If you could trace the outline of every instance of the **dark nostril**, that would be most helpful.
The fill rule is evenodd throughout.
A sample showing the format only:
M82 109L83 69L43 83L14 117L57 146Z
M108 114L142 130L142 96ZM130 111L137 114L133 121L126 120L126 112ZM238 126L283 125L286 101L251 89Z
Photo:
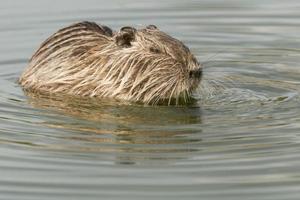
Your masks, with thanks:
M191 70L189 73L190 78L201 78L202 76L202 69L201 68L196 70Z

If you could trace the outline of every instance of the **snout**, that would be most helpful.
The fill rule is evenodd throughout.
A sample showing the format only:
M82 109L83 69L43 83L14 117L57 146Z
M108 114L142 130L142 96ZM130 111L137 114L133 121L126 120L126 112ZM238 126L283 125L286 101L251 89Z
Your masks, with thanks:
M189 78L196 79L201 79L203 73L202 72L202 68L197 68L199 69L189 71Z

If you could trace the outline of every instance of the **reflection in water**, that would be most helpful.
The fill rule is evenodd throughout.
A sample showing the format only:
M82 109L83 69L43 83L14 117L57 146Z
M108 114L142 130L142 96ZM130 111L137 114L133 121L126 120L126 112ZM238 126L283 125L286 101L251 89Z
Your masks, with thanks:
M201 142L199 135L201 132L201 111L199 107L190 107L146 106L119 102L109 99L75 98L77 97L65 96L36 94L25 92L28 97L28 101L34 108L41 109L44 116L51 116L42 122L45 126L73 132L59 137L68 143L61 144L53 144L47 145L46 149L53 149L63 151L90 152L103 152L115 154L117 163L132 164L136 162L145 162L148 160L158 160L168 162L171 160L186 159L190 155L188 152L198 151L197 144ZM67 119L62 120L55 117L55 115L65 116ZM195 126L188 126L195 124Z

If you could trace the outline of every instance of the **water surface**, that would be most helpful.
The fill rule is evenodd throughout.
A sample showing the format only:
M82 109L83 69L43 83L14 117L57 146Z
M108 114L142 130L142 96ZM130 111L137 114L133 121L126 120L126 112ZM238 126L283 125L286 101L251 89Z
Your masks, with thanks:
M299 95L300 75L300 59L300 2L295 0L268 0L240 1L236 0L184 1L175 0L145 1L122 0L101 1L91 0L80 1L63 0L47 1L43 0L11 1L5 0L0 3L0 187L0 199L7 200L74 199L172 199L259 200L291 200L300 198L300 103ZM107 25L116 30L125 25L140 27L150 24L155 24L162 30L178 38L188 45L205 67L203 84L200 91L196 94L197 104L189 107L144 106L107 100L80 99L64 97L50 97L26 95L16 82L34 51L43 40L60 28L76 21L88 20Z

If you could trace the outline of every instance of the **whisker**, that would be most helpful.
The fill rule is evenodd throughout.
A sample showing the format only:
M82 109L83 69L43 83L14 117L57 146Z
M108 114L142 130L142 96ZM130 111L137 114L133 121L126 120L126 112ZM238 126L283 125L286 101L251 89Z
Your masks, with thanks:
M214 54L210 56L200 63L202 64L209 61L219 55L220 53L224 53L226 51L223 51L227 48L223 48Z

